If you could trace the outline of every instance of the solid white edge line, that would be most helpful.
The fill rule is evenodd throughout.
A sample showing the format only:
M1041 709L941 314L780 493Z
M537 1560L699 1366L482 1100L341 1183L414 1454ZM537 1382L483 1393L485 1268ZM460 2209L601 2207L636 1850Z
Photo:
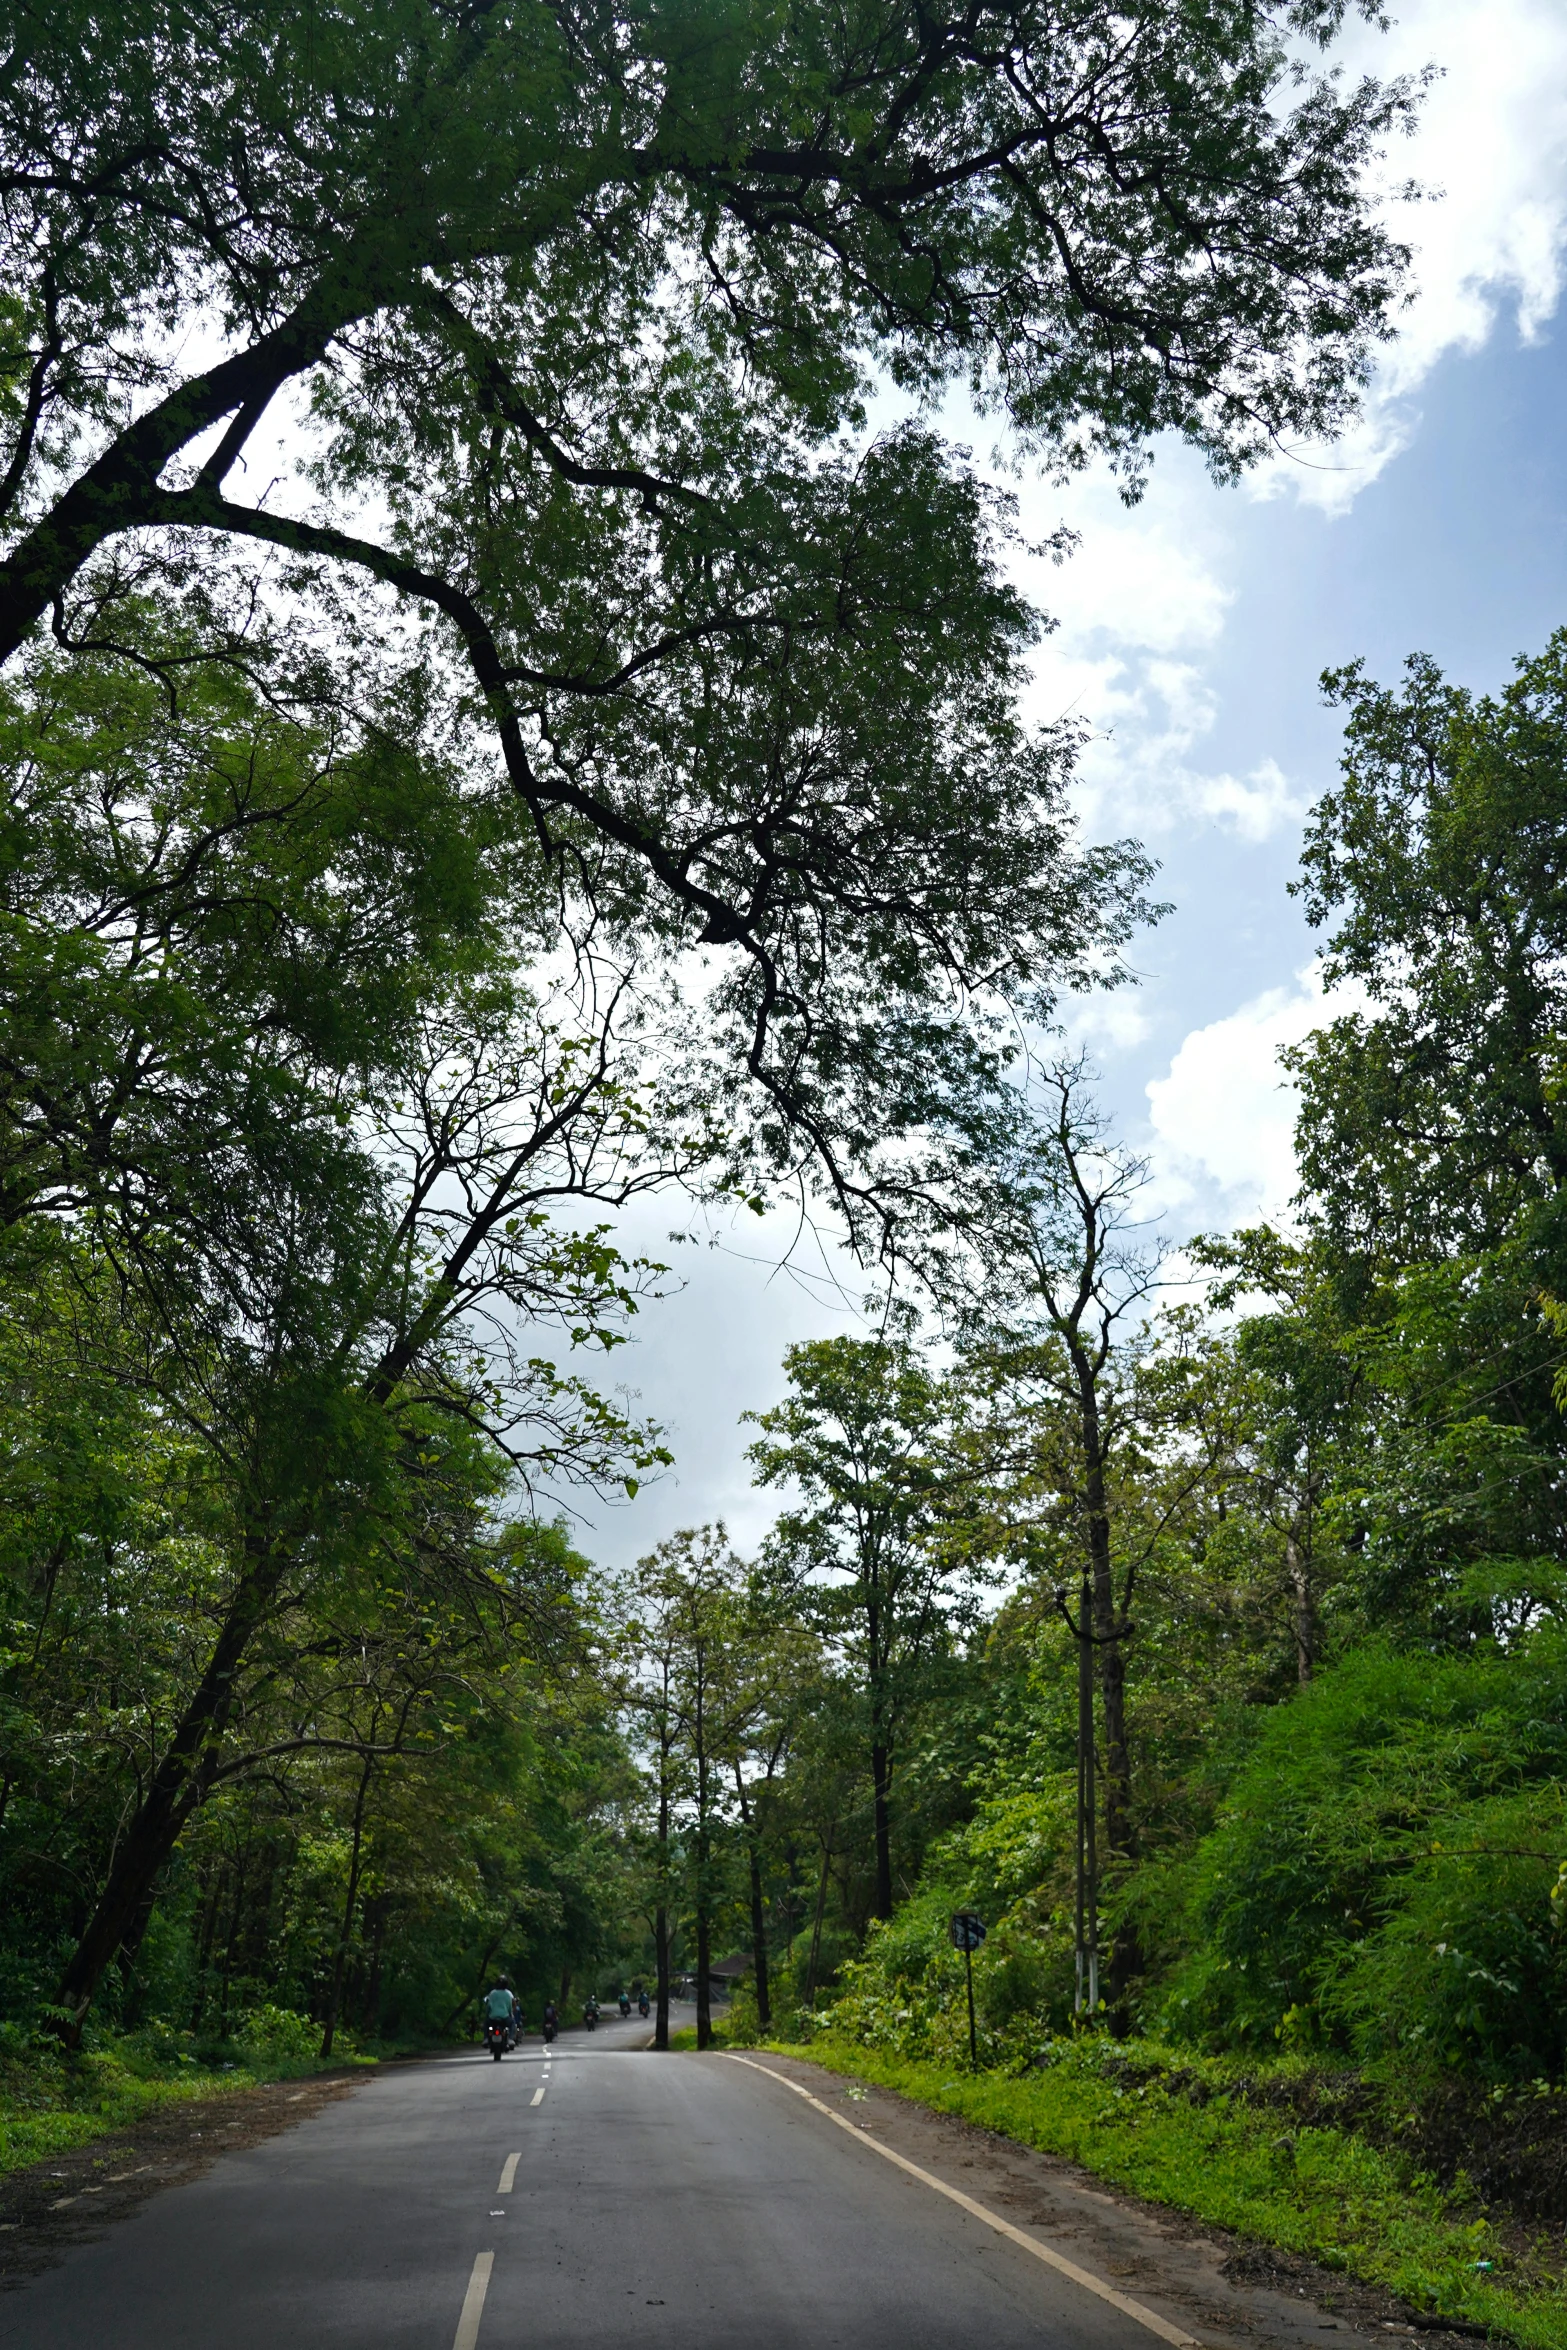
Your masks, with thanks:
M494 2251L485 2251L476 2255L458 2323L453 2350L476 2350L480 2322L494 2260Z
M545 2086L541 2083L535 2090L530 2102L532 2106L537 2107L543 2100L545 2093Z
M516 2173L521 2153L515 2152L508 2156L502 2171L497 2191L501 2195L510 2194L514 2186Z
M1197 2340L1143 2304L1123 2294L971 2198L866 2133L785 2075L733 2052L726 2052L731 2060L748 2066L787 2087L855 2140L905 2171L1032 2255L1143 2326L1177 2350L1202 2350Z

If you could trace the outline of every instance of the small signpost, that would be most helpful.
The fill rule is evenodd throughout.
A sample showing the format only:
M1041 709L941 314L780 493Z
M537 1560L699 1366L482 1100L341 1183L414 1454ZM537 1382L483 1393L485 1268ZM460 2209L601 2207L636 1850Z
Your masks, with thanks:
M979 1916L972 1911L960 1910L952 1915L949 1926L951 1942L964 1953L967 1996L971 2065L971 2069L977 2072L977 2048L974 2001L972 1983L972 1953L984 1943L987 1929Z

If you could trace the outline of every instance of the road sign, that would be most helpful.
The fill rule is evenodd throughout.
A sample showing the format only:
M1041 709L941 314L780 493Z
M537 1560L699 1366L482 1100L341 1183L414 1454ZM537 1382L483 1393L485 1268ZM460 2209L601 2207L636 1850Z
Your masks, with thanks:
M971 1952L979 1948L986 1940L986 1927L978 1915L969 1911L958 1911L951 1917L949 1929L951 1940L955 1947L966 1952Z

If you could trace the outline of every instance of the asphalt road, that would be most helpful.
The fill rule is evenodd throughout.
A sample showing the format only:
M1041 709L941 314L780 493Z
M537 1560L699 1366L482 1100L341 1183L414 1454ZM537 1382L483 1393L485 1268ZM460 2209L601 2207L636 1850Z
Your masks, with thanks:
M0 2301L0 2343L10 2350L527 2350L830 2350L917 2350L968 2343L1004 2350L1156 2350L1151 2334L898 2170L774 2080L720 2055L658 2057L642 2053L647 2027L616 2021L590 2037L576 2030L546 2052L534 2040L497 2066L482 2050L392 2070L296 2129L225 2158Z

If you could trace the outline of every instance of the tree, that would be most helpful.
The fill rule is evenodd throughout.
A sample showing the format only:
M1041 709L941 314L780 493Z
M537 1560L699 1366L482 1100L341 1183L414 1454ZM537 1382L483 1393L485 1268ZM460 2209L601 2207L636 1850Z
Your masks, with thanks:
M774 2021L765 1882L768 1832L806 1708L820 1693L820 1652L817 1642L792 1608L780 1608L760 1577L751 1575L743 1597L736 1651L738 1704L731 1708L734 1732L730 1763L746 1860L752 1973L758 2025L765 2034Z
M1135 919L1144 867L1126 851L1074 857L1064 807L1065 738L1026 736L1012 706L1032 621L998 576L986 499L963 464L913 426L850 454L870 384L889 375L916 396L962 375L1065 467L1104 448L1133 475L1151 434L1183 432L1227 475L1283 437L1331 429L1350 412L1397 293L1404 256L1370 216L1361 173L1412 93L1293 75L1290 36L1329 39L1344 0L1115 12L1009 0L983 22L886 0L853 21L807 5L788 29L658 10L566 20L527 1L343 0L315 9L76 5L22 13L0 80L0 176L6 189L0 660L47 622L63 643L116 643L127 585L201 583L216 652L233 639L227 550L259 551L277 596L306 592L333 634L428 622L429 673L481 731L564 888L639 934L716 952L710 1019L749 1086L830 1162L846 1202L856 1149L914 1115L915 1071L959 1050L950 1007L971 988L1102 967ZM277 420L291 405L306 417L278 497Z
M621 1649L630 1667L626 1698L645 1745L654 1806L654 1926L659 1961L661 2029L654 2044L667 2047L668 1931L672 1828L683 1812L691 1837L688 1885L694 1932L698 2047L711 2046L711 1932L726 1874L720 1842L731 1776L744 1812L747 1799L740 1761L775 1689L767 1634L749 1604L746 1572L721 1525L676 1533L640 1562L621 1602Z
M425 995L493 957L496 923L525 924L537 884L517 862L518 824L504 803L474 793L428 738L418 694L364 690L350 708L315 670L287 677L259 642L223 664L191 659L189 646L140 603L120 619L144 660L169 660L167 679L100 651L36 647L0 683L0 763L5 771L0 953L0 1220L110 1212L122 1230L165 1230L202 1214L201 1185L337 1115L342 1090L407 1048Z
M118 1288L110 1336L116 1373L200 1446L207 1494L206 1655L184 1689L60 1988L69 2027L78 2022L194 1811L215 1788L278 1751L245 1736L254 1686L273 1691L296 1646L320 1639L320 1618L366 1558L434 1594L473 1583L505 1600L488 1559L497 1537L488 1524L506 1493L557 1477L617 1481L667 1456L580 1377L528 1352L517 1332L553 1323L584 1343L634 1309L641 1277L623 1266L601 1228L556 1231L547 1210L561 1196L614 1205L673 1171L649 1132L646 1091L621 1079L610 1026L585 1039L497 975L428 1008L401 1099L375 1092L362 1105L375 1153L324 1125L319 1149L305 1135L283 1165L253 1165L246 1197L212 1194L203 1226L171 1237L99 1227L96 1253L72 1277ZM303 1729L284 1748L318 1742Z
M671 1913L674 1883L672 1840L683 1783L682 1719L679 1680L682 1631L682 1592L669 1544L639 1562L632 1578L614 1595L613 1650L620 1675L620 1695L629 1719L631 1743L651 1784L652 1822L651 1913L655 1960L655 2050L669 2049Z
M973 1563L954 1560L932 1539L948 1465L940 1456L950 1402L905 1333L793 1345L784 1358L792 1390L782 1403L752 1418L762 1433L749 1450L758 1484L797 1488L803 1502L782 1512L766 1545L763 1565L844 1666L860 1707L872 1793L875 1915L886 1919L893 1910L893 1781L901 1730L958 1628L972 1617L977 1579Z
M1567 1021L1567 913L1562 842L1567 800L1567 631L1560 632L1493 698L1450 685L1429 657L1410 659L1401 692L1374 684L1359 663L1324 675L1326 696L1347 712L1342 781L1312 812L1297 890L1314 925L1335 921L1324 969L1327 981L1364 991L1365 1009L1344 1012L1285 1057L1301 1081L1300 1164L1313 1215L1339 1249L1388 1271L1456 1249L1480 1253L1529 1227L1547 1265L1556 1261L1560 1193L1567 1175L1567 1120L1560 1083L1560 1040Z
M1183 1350L1177 1373L1184 1393L1177 1406L1183 1425L1198 1437L1215 1467L1217 1487L1235 1497L1270 1529L1282 1552L1298 1683L1309 1682L1321 1658L1321 1603L1325 1555L1342 1568L1342 1554L1333 1532L1333 1482L1357 1451L1367 1403L1363 1366L1347 1342L1334 1285L1319 1254L1264 1227L1193 1244L1193 1261L1215 1275L1206 1302L1210 1315L1231 1312L1243 1298L1249 1307L1232 1334L1203 1334Z
M1427 657L1412 658L1399 691L1374 684L1359 663L1325 676L1325 691L1347 712L1342 780L1313 813L1298 889L1315 924L1333 924L1324 972L1364 998L1286 1056L1302 1087L1298 1139L1312 1271L1364 1389L1356 1446L1337 1474L1364 1603L1376 1616L1462 1638L1528 1613L1552 1582L1560 1538L1561 1420L1553 1388L1560 1354L1551 1304L1567 1277L1563 1214L1567 1151L1560 1079L1564 963L1563 816L1567 786L1567 634L1559 633L1495 696L1454 688Z
M1138 1558L1115 1556L1113 1491L1123 1450L1141 1435L1131 1376L1136 1351L1117 1347L1134 1333L1158 1281L1160 1257L1138 1205L1149 1176L1145 1164L1114 1142L1088 1093L1085 1064L1073 1060L1041 1074L1035 1100L1021 1099L1013 1132L976 1189L960 1228L979 1276L969 1312L970 1340L992 1357L1000 1350L1002 1383L1010 1389L1022 1373L1046 1392L1071 1429L1061 1490L1073 1516L1082 1564L1083 1614L1077 1635L1082 1652L1097 1651L1105 1720L1107 1845L1118 1859L1130 1857L1134 1838L1123 1646L1130 1627Z

